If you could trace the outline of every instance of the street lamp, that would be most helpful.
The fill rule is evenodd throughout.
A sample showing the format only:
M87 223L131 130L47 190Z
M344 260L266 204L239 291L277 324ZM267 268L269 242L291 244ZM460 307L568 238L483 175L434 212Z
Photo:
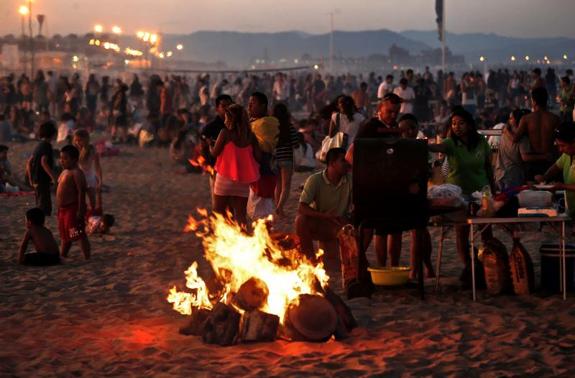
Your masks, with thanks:
M103 26L101 24L98 24L94 25L94 31L97 33L102 33L103 31Z
M30 12L28 6L24 5L21 5L18 10L19 15L20 13L21 19L21 32L23 38L25 35L25 19L26 17L29 13Z
M115 34L120 34L122 33L122 29L118 26L113 26L112 28L112 32Z
M568 58L567 54L563 54L563 59L565 60L569 59Z
M512 62L516 61L516 58L513 54L510 59Z
M527 61L531 60L530 59L530 58L527 54L525 57L526 62Z
M183 45L182 44L178 44L176 47L176 49L181 51L182 49L183 51Z

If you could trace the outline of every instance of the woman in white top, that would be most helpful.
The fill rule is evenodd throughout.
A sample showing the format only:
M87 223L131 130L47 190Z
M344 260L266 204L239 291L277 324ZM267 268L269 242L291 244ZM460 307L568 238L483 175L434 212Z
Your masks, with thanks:
M342 147L346 149L353 143L360 126L365 121L365 117L357 111L352 96L342 95L337 99L338 112L334 112L331 118L329 132L330 137L336 136L337 132L342 132L344 135L344 139Z
M98 155L93 145L90 144L90 139L89 132L85 129L79 129L75 131L73 138L73 143L78 149L80 153L79 166L85 175L87 186L87 192L91 211L101 210L101 203L97 203L97 197L99 200L99 195L102 183L102 171Z
M294 150L294 168L296 172L304 172L313 171L316 167L316 162L313 149L311 145L306 142L303 133L299 132L297 133L298 139L298 144Z

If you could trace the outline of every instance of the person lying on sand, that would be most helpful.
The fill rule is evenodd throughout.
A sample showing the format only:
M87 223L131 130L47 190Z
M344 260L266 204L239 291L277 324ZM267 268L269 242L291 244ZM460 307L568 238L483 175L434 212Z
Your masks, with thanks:
M50 230L44 226L45 218L44 212L38 208L32 208L26 212L26 231L20 246L18 257L18 264L37 266L43 266L54 265L60 263L58 244ZM26 253L27 247L31 240L36 252L31 253Z

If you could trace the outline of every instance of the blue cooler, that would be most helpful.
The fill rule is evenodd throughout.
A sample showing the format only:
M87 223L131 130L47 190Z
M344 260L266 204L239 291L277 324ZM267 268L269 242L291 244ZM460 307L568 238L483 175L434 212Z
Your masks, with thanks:
M540 246L541 276L541 289L548 292L560 293L560 244L549 243L545 243ZM567 291L574 291L575 287L575 244L566 244L566 283Z

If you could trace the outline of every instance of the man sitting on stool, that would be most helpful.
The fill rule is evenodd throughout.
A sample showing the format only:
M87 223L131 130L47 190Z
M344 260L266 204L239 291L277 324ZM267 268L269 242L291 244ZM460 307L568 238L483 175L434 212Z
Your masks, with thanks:
M296 231L301 243L301 251L306 254L312 260L316 256L312 241L317 240L321 242L327 257L332 258L337 257L337 234L341 227L349 223L346 217L350 206L352 186L349 163L345 159L345 148L333 148L328 151L326 158L327 168L310 176L306 181L301 195L296 222Z

